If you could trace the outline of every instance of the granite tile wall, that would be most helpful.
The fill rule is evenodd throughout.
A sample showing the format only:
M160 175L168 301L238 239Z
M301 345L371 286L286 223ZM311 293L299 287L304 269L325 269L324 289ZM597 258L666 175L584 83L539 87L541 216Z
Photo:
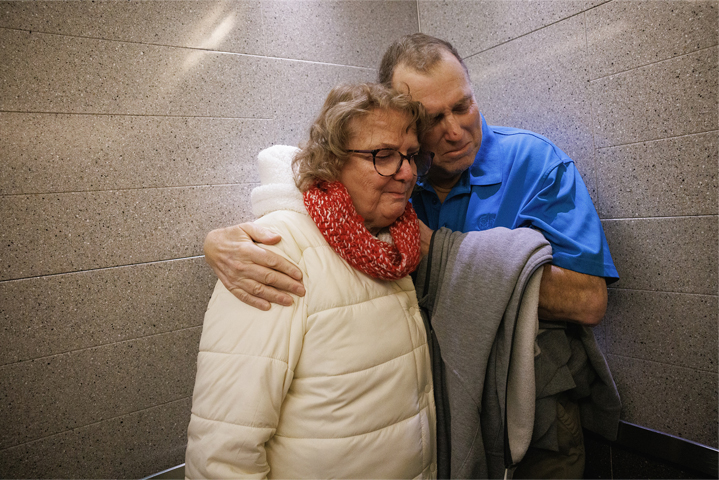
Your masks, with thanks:
M202 256L202 239L210 229L250 219L249 192L258 181L254 160L260 149L277 143L298 144L331 87L342 81L373 80L382 51L395 37L418 30L417 1L138 1L92 1L0 1L0 356L0 478L140 478L183 463L196 356L203 314L215 281Z
M608 312L597 330L622 397L624 420L717 448L717 418L718 244L718 83L719 3L715 0L508 1L480 0L474 2L418 0L421 32L446 38L455 44L468 65L482 113L490 124L527 128L547 136L573 157L594 199L621 279L610 287Z
M202 258L201 240L209 229L250 219L247 194L258 180L253 161L260 148L276 143L297 144L330 87L338 82L374 79L376 61L392 38L419 30L451 40L466 59L482 111L489 123L527 128L548 136L575 159L599 211L622 279L611 287L607 318L597 329L625 403L624 420L716 447L717 443L717 67L717 1L652 0L302 1L106 1L0 1L0 319L0 427L0 476L8 478L139 478L183 462L196 350L204 310L215 280Z

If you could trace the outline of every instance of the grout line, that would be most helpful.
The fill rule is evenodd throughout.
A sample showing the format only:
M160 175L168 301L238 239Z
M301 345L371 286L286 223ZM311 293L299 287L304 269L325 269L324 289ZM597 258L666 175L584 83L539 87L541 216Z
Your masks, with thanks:
M547 24L523 34L517 36L502 42L480 51L474 53L463 58L464 61L472 57L489 51L519 39L533 34L539 31L557 24L574 17L585 14L588 11L610 2L613 0L609 0L603 3L560 19L551 23ZM586 30L586 23L585 25L585 32Z
M620 147L638 145L649 143L657 142L695 136L704 135L708 133L719 133L719 130L714 129L706 131L696 132L672 136L655 139L643 140L639 141L613 145L604 147L596 147L596 150L602 150Z
M188 399L192 399L192 395L186 396L176 399L131 412L126 413L112 417L105 418L88 424L72 428L43 437L34 439L26 442L13 445L0 449L0 452L8 450L13 448L20 447L61 435L66 433L71 432L96 425L131 415L151 410L155 408L161 407Z
M124 44L139 45L187 50L204 52L221 55L226 55L262 59L287 61L351 68L370 70L377 70L371 67L340 64L326 62L278 57L263 55L214 50L206 48L152 43L127 40L111 39L99 37L75 35L47 32L18 28L0 27L0 30L5 30L18 31L52 36L93 40Z
M709 370L702 368L689 367L687 366L670 363L662 362L657 361L638 357L634 357L612 353L608 351L607 355L611 355L616 357L633 360L637 360L650 363L684 369L705 373L716 374L716 370Z
M14 366L26 363L75 353L109 346L126 344L132 342L170 334L178 332L182 332L203 327L203 324L197 325L155 333L143 336L128 338L119 341L103 343L81 348L30 358L25 359L5 364L0 365L0 369Z
M630 217L608 218L600 218L601 222L608 221L622 221L645 220L665 220L672 219L695 218L716 218L718 214L700 214L696 215L685 215L667 216L645 217Z
M22 193L18 193L0 194L0 198L16 197L21 196L56 195L93 193L110 192L124 192L129 191L152 190L175 189L202 188L236 186L248 186L260 184L259 182L248 182L244 183L210 184L163 186L132 187L115 189L94 189L71 191L30 192Z
M42 279L65 275L94 272L106 270L110 270L120 268L125 268L139 266L144 266L172 262L204 258L204 255L193 256L158 260L147 262L143 262L105 267L92 268L81 270L55 273L25 277L0 280L0 285L11 282L31 280L34 279Z
M124 113L80 112L39 111L9 110L0 110L0 113L29 114L46 115L90 116L107 116L153 118L177 118L182 119L186 118L193 119L197 118L202 119L229 120L251 120L268 121L277 120L274 118L252 117L226 117L195 115L168 115L146 114Z
M420 12L420 0L416 0L417 19L418 23L418 32L421 33L422 33L421 17Z
M665 290L654 290L634 288L624 287L619 287L607 286L608 290L632 292L657 293L655 294L669 294L684 295L704 297L718 297L719 294L707 294L697 293L681 292Z
M653 62L648 63L640 65L636 65L631 68L617 72L612 73L601 77L598 77L594 79L590 79L590 83L616 76L622 75L632 71L647 67L656 65L678 59L686 56L695 54L709 49L716 48L719 44L715 44L710 46L701 48L696 50L678 55Z

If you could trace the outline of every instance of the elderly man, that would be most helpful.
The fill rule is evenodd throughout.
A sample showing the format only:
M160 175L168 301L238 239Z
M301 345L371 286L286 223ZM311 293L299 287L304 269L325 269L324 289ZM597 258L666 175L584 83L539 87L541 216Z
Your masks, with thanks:
M464 232L502 226L508 228L531 227L542 232L553 247L553 263L544 267L540 288L539 318L550 321L567 321L590 326L598 324L604 316L607 300L606 284L618 278L601 225L586 188L570 158L545 138L530 132L509 128L488 126L479 112L467 69L457 51L447 42L422 34L414 34L399 39L385 52L380 69L380 81L410 94L424 105L433 123L423 140L423 147L435 153L434 163L427 177L419 182L412 199L419 218L432 230L443 227ZM271 302L287 305L292 301L287 292L304 295L299 271L288 262L253 244L251 240L263 243L276 243L280 238L250 223L210 232L205 243L206 259L226 286L241 300L258 308L268 309ZM516 471L517 476L567 478L582 476L584 456L581 428L577 422L565 431L566 442L560 439L560 452L529 451L526 464ZM578 416L577 406L567 399L564 404L574 421Z

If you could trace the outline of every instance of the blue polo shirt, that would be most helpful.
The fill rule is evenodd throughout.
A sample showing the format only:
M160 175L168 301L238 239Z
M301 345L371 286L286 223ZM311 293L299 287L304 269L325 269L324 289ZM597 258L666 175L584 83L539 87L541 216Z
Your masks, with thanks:
M466 170L442 204L430 184L420 181L412 197L412 202L419 218L434 230L443 227L463 232L484 230L500 226L510 228L530 227L540 230L553 247L553 264L562 268L591 275L606 277L608 282L617 281L618 274L612 260L602 226L587 189L571 159L545 137L528 131L504 127L488 126L482 116L482 137L480 149L472 166Z

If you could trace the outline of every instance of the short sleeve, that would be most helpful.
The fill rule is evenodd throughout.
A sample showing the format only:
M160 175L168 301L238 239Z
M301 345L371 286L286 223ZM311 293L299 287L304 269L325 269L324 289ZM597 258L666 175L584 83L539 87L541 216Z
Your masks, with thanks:
M517 218L517 227L528 226L540 230L551 244L553 249L553 264L559 267L591 275L605 277L608 283L616 281L618 277L600 220L587 189L573 162L566 160L548 171L538 184L538 187L523 205Z

